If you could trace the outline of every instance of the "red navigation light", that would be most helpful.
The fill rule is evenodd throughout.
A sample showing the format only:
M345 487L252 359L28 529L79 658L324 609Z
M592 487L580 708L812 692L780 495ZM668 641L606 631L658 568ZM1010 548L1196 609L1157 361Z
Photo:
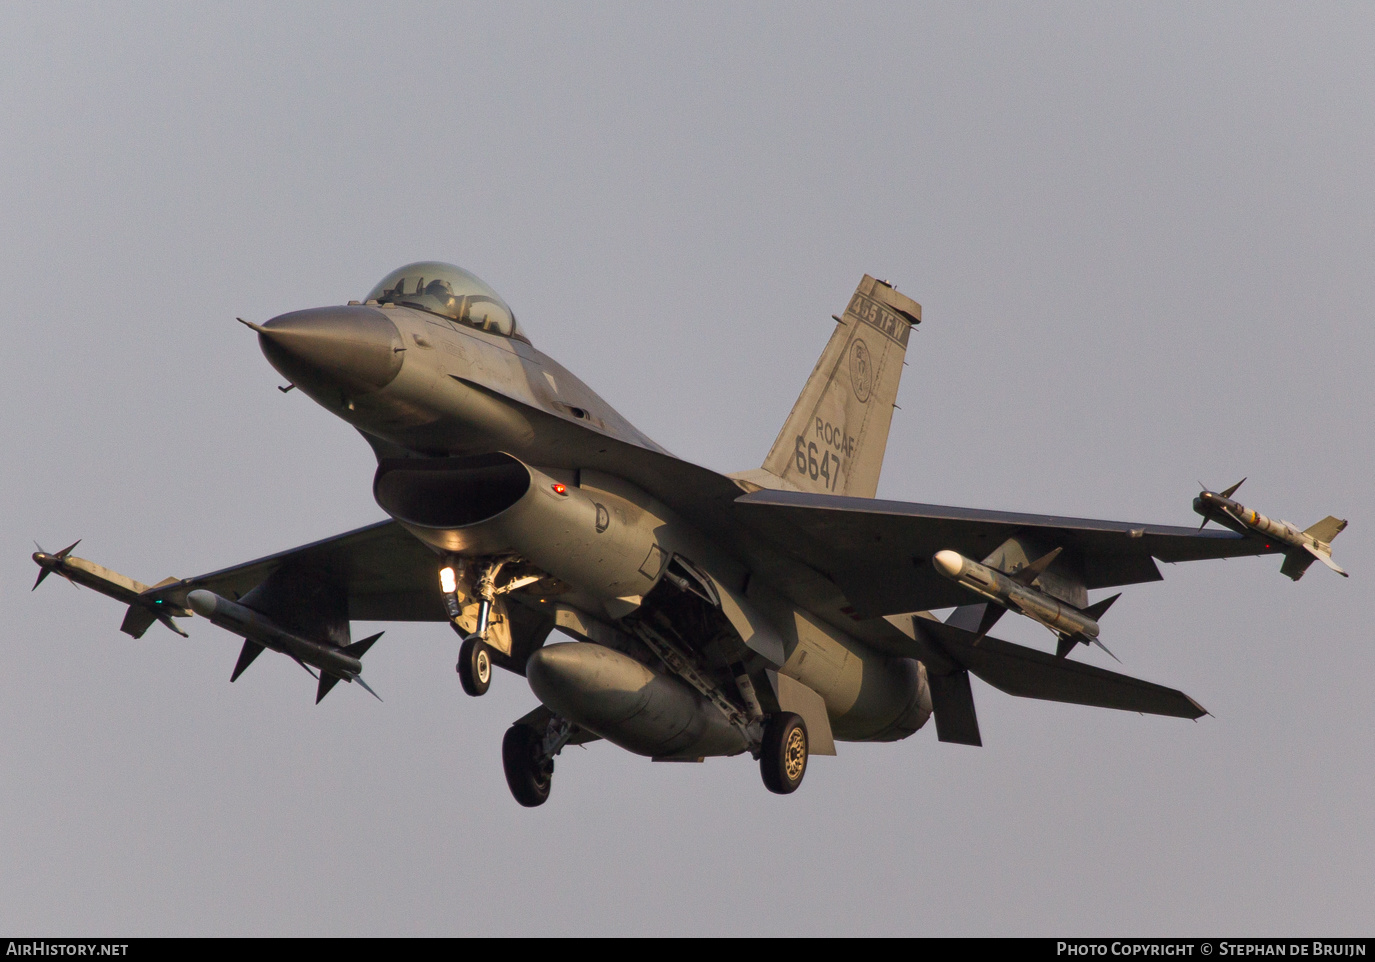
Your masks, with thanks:
M552 486L554 492L559 495L567 495L567 489L565 485L561 483L554 483Z

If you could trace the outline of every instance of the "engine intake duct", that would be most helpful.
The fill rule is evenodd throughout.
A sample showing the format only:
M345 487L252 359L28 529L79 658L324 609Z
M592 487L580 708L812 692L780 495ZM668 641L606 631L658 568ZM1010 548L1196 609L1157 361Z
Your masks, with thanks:
M452 529L468 527L498 516L519 502L528 493L531 483L531 473L521 462L507 455L497 453L474 456L425 459L388 459L380 463L374 478L374 496L379 506L402 523L436 529Z

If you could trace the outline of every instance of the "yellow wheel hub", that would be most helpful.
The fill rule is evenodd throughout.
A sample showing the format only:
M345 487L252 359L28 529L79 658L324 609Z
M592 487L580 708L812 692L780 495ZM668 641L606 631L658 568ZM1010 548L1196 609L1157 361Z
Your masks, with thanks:
M799 727L789 732L784 746L783 758L785 774L790 781L796 781L801 778L805 769L807 758L807 748L805 732Z

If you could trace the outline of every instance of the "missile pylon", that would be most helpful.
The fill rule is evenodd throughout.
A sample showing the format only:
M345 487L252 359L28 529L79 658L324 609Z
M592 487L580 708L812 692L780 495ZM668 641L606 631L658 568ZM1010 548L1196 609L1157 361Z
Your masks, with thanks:
M245 643L231 678L234 682L265 647L287 655L304 667L312 666L319 670L316 704L340 681L356 682L380 701L380 697L361 678L361 657L381 636L382 632L346 646L341 646L305 638L284 629L262 613L205 589L197 589L188 593L187 600L191 609L217 626L245 638Z
M1246 478L1221 492L1212 492L1205 487L1193 501L1193 510L1204 518L1200 530L1211 520L1243 535L1257 536L1281 546L1286 558L1280 571L1296 582L1316 559L1344 577L1349 575L1333 561L1331 542L1347 525L1348 521L1329 516L1302 531L1288 521L1271 519L1234 501L1232 497Z
M1066 657L1077 643L1096 645L1116 660L1120 661L1098 638L1100 631L1098 620L1121 594L1115 595L1082 610L1031 586L1033 582L1046 570L1063 549L1058 548L1027 566L1010 574L972 560L953 550L942 550L934 555L932 562L939 573L990 602L977 632L976 643L983 638L1005 610L1014 610L1054 632L1058 636L1057 657Z

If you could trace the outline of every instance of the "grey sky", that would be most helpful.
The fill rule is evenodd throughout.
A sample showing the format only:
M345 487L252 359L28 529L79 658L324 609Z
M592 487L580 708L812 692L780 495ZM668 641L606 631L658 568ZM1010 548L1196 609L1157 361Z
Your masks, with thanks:
M1375 14L1368 5L308 5L42 5L0 7L0 274L5 292L4 433L0 749L0 931L35 933L1368 934L1375 894L1373 649L1363 587L1374 576L1369 305L1375 301ZM390 626L367 663L385 705L347 687L316 708L311 680L284 658L264 658L231 687L237 640L199 620L187 642L156 626L137 643L118 633L119 607L52 578L31 595L33 537L147 581L210 570L375 520L369 448L349 428L298 394L283 396L252 335L233 322L359 297L390 269L421 257L459 262L500 290L534 340L674 453L724 471L759 465L855 284L867 270L922 302L879 495L907 500L1187 524L1197 480L1220 488L1248 474L1244 503L1305 526L1330 512L1352 520L1335 549L1349 582L1319 567L1292 585L1271 558L1167 567L1164 583L1131 588L1104 621L1104 638L1132 674L1183 688L1215 714L1195 723L1017 700L975 683L985 748L940 745L929 727L897 745L849 745L815 763L797 796L770 796L747 758L658 766L601 743L563 753L548 806L524 811L509 799L498 759L502 730L535 702L521 678L500 674L486 699L464 698L452 669L458 641L444 625ZM999 635L1044 647L1050 637L1032 625L999 625Z

